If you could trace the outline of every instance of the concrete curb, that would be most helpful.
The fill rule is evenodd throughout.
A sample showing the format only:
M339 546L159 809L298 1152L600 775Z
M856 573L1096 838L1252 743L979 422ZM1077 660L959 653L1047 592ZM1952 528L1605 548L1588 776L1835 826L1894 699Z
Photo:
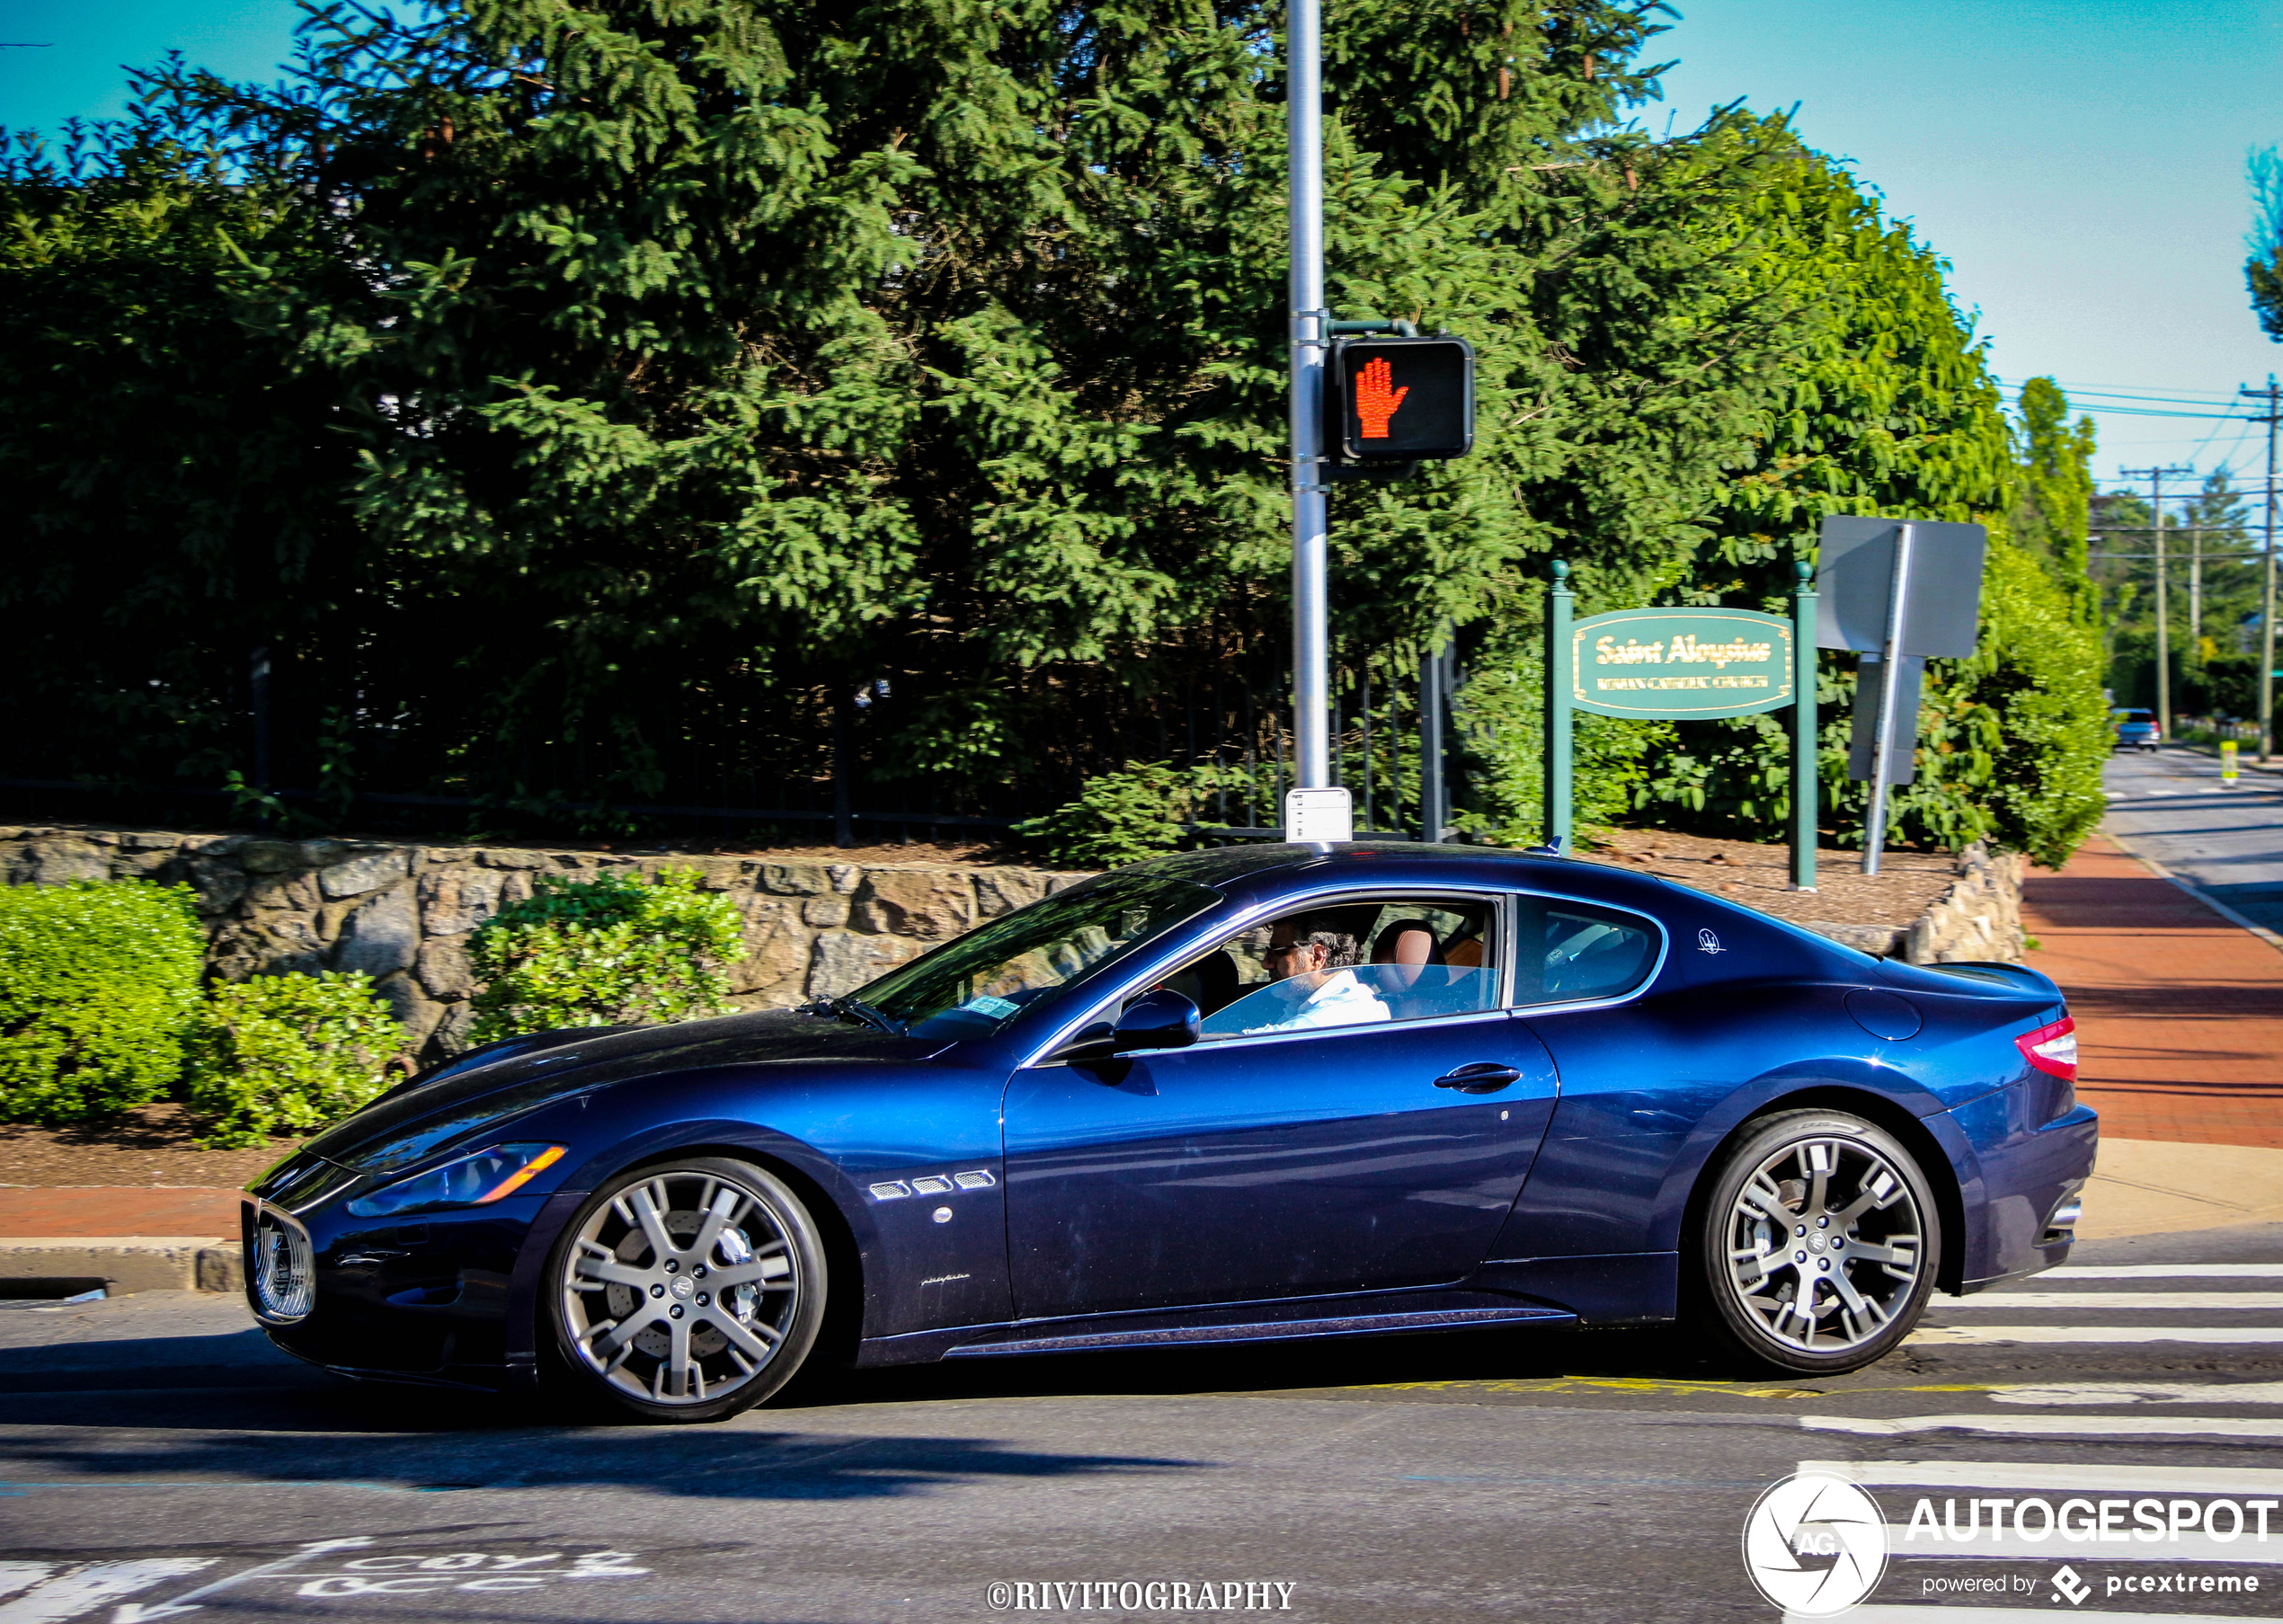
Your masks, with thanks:
M221 1237L134 1237L0 1238L0 1278L98 1277L115 1293L153 1291L239 1291L244 1288L240 1246Z

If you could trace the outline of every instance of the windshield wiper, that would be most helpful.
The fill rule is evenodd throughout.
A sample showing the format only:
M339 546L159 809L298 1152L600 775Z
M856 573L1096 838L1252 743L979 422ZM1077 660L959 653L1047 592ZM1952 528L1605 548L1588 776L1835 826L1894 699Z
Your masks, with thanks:
M903 1025L866 1003L846 995L822 998L808 1007L814 1013L832 1016L851 1016L862 1023L889 1035L903 1035Z

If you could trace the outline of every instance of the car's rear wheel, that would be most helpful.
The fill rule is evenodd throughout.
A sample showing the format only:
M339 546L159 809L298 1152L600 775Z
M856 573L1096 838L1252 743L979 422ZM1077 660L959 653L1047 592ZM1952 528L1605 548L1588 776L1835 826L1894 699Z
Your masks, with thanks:
M1877 1125L1843 1112L1813 1110L1781 1114L1756 1124L1729 1154L1714 1177L1699 1234L1699 1265L1710 1327L1735 1352L1757 1366L1802 1373L1838 1373L1872 1362L1897 1345L1915 1325L1931 1293L1941 1253L1939 1218L1927 1181L1910 1151Z
M553 1312L561 1363L583 1389L648 1421L715 1420L761 1401L789 1382L816 1343L828 1289L824 1251L812 1217L789 1187L760 1167L727 1158L695 1157L640 1169L599 1187L567 1227L551 1267Z

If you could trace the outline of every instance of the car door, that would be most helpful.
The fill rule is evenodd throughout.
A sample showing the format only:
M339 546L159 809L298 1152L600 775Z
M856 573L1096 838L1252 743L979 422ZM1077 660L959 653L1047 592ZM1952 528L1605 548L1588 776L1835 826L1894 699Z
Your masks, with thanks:
M1026 1318L1401 1288L1457 1280L1483 1260L1526 1175L1555 1098L1554 1068L1541 1043L1504 1007L1503 979L1486 1009L1326 1029L1241 1033L1186 1047L1095 1062L1036 1064L1012 1078L1005 1110L1010 1264L1017 1314Z

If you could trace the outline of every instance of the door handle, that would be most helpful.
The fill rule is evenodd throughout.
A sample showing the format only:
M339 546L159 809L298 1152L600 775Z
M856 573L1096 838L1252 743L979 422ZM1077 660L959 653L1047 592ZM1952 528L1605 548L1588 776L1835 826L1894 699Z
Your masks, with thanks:
M1520 1080L1523 1074L1518 1068L1495 1063L1484 1062L1463 1066L1436 1079L1434 1086L1471 1094L1486 1094L1498 1091Z

